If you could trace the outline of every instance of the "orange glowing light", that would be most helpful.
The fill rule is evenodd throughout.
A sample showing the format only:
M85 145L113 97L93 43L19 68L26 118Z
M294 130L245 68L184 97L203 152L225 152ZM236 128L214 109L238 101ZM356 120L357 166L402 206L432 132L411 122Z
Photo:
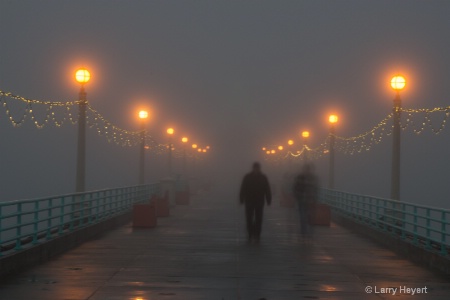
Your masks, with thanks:
M281 146L278 146L278 150L281 150L279 151L283 150L283 146L279 145Z
M202 152L202 149L200 148L197 149L198 152Z
M267 149L266 154L271 154L271 152L272 151L268 150Z
M266 147L262 147L262 151L266 151Z
M271 154L275 154L277 152L275 150L271 150Z
M338 122L338 116L336 115L330 115L329 118L329 122L333 124Z
M188 142L188 138L186 137L184 137L180 140L184 143L187 143Z
M207 149L203 149L202 152L205 153L207 152Z
M206 146L206 149L209 150L210 148L210 146Z
M138 113L140 114L138 114L140 119L144 119L148 118L148 112L143 110Z
M76 81L80 83L80 84L84 84L88 82L89 81L91 76L90 75L89 71L83 68L82 69L78 69L75 74L75 77Z
M302 134L303 139L304 138L308 138L310 136L310 132L308 131L303 131Z
M197 149L198 145L197 144L193 144L192 147L193 149Z
M169 135L173 135L174 133L174 129L173 128L169 128L168 127L167 132Z
M403 90L406 84L406 81L404 77L402 76L397 75L392 78L390 83L392 88L397 91Z
M288 140L288 145L291 146L295 143L294 142L293 140Z

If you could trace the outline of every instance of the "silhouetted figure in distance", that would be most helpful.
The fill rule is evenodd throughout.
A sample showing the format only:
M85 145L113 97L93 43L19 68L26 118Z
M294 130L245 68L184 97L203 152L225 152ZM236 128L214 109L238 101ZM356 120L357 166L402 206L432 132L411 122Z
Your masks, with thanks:
M257 242L259 242L261 233L264 204L265 200L269 206L271 203L272 197L269 182L265 174L261 173L261 167L259 163L255 162L250 173L246 174L243 179L240 190L240 203L245 205L247 228L249 242L253 239Z
M297 175L294 182L293 191L294 195L297 200L300 218L301 233L302 237L311 237L312 233L312 228L310 224L309 224L313 215L318 196L318 178L314 173L314 169L312 164L305 164L301 173Z

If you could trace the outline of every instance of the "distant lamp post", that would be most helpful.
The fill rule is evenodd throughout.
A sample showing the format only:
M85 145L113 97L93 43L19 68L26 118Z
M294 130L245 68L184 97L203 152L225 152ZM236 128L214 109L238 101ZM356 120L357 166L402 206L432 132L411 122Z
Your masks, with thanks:
M396 91L396 95L393 101L393 148L392 157L391 180L391 199L396 200L400 200L400 165L401 157L400 159L401 147L401 133L400 129L401 113L401 104L400 91L404 89L406 84L406 79L402 76L394 76L390 82L392 89Z
M303 131L301 134L303 139L303 143L304 159L304 160L306 164L308 160L308 149L307 145L309 137L310 137L310 132L308 131Z
M289 139L287 143L288 143L289 148L288 155L288 171L291 171L292 169L292 153L291 149L294 143L295 142L291 139Z
M284 148L284 147L280 145L279 147L278 145L278 150L282 151Z
M288 140L288 145L291 146L295 143L294 142L293 140Z
M172 137L174 133L174 129L172 128L168 128L166 132L167 132L168 136L169 143L168 144L169 151L168 152L168 176L172 176L172 150L173 146L172 141Z
M86 150L86 116L87 98L87 94L85 91L84 86L90 79L90 75L89 71L83 68L76 71L75 76L76 81L81 85L79 93L78 107L79 107L78 129L77 152L76 187L76 192L84 192L85 190Z
M330 157L329 162L329 187L330 189L334 189L335 167L335 125L338 121L338 116L336 115L330 115L329 118L330 128L329 137L330 141L329 148L329 153Z
M183 136L181 140L183 144L183 173L187 178L187 162L186 149L186 145L188 141L188 138Z
M138 116L141 121L140 136L141 143L140 145L140 149L139 170L139 184L142 185L145 183L145 152L146 146L145 148L146 140L145 138L146 134L146 123L148 116L148 112L143 110L139 112Z

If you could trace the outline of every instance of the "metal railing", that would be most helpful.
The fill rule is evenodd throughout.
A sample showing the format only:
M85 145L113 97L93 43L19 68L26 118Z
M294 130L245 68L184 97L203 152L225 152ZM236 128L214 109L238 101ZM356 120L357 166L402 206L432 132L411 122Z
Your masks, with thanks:
M133 204L149 201L153 195L159 194L160 188L159 184L145 185L117 188L37 199L0 202L0 256L9 251L20 250L27 244L37 244L82 227L89 226L124 213L132 209Z
M450 245L450 210L419 205L387 199L349 193L333 190L325 189L321 189L320 194L320 201L324 203L329 204L332 210L359 223L363 223L371 227L389 234L398 236L403 240L425 248L426 250L437 252L445 256L449 255Z

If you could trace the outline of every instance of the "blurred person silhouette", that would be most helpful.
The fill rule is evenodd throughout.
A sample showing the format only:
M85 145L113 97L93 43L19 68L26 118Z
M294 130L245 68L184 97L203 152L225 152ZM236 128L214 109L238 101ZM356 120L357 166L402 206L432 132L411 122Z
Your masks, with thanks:
M267 176L261 172L261 167L259 163L255 162L252 167L252 171L244 176L240 190L240 203L245 205L245 209L248 237L249 242L253 241L259 242L261 233L263 216L264 202L267 201L270 206L272 198L271 190Z
M297 201L300 218L300 229L302 237L305 238L312 237L312 231L311 220L314 213L315 207L318 197L318 186L319 184L318 179L314 172L314 165L307 163L303 167L302 172L295 177L293 188L293 193Z

